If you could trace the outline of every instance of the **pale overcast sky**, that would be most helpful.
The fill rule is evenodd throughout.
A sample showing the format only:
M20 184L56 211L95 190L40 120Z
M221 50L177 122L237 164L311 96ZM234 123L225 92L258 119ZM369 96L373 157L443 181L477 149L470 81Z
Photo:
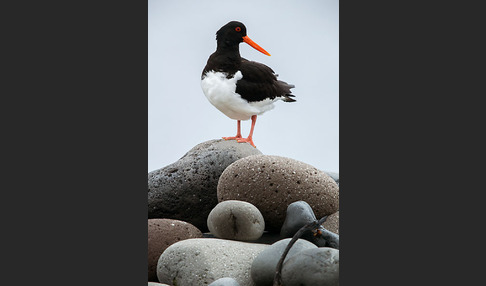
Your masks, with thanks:
M263 154L288 157L312 165L321 170L339 173L339 0L280 0L276 1L254 0L241 1L227 0L148 0L148 172L159 169L176 161L197 144L224 136L234 136L236 132L236 121L229 118L209 103L201 90L200 76L208 58L216 49L215 33L220 27L233 20L244 22L248 36L273 56L266 56L244 43L239 44L241 57L266 64L278 74L280 79L296 86L293 90L297 103L276 102L274 109L258 117L253 136L254 143ZM251 121L242 121L242 136L248 136Z

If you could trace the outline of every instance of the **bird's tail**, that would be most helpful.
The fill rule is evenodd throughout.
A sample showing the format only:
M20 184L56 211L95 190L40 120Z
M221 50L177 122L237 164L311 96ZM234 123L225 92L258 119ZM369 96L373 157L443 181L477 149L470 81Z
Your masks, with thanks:
M293 95L290 89L294 88L296 86L279 80L279 86L282 90L282 93L285 94L281 97L284 102L295 102L296 100L291 97L295 97L295 95Z
M287 94L283 96L282 99L285 102L295 102L296 100L290 97L295 97L295 95L291 94Z

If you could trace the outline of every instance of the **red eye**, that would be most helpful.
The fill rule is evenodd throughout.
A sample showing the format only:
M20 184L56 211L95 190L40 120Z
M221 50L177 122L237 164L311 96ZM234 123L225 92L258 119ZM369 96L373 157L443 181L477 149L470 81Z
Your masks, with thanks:
M241 31L241 27L237 27L236 26L235 31L240 32Z

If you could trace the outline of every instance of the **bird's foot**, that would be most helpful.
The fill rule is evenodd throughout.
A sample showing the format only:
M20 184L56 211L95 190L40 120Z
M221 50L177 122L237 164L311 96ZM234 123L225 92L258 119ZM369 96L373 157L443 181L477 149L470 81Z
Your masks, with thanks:
M242 136L240 135L238 135L234 137L222 137L222 139L227 140L235 140L242 139Z
M256 147L252 140L252 137L247 137L249 138L245 138L237 139L238 144L239 143L244 143L246 142L251 144L249 145L251 145L256 148Z

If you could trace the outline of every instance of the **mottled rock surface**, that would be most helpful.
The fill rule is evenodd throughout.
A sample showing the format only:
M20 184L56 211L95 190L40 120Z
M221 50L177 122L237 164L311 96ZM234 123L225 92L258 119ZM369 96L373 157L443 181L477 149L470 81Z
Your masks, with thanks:
M158 282L156 272L157 263L160 256L165 249L174 243L185 239L194 238L199 238L203 236L202 232L194 226L186 222L169 219L148 219L148 281Z
M253 205L247 202L232 200L219 203L210 213L207 220L209 231L215 236L219 238L246 241L253 241L259 239L262 235L264 231L265 225L263 217L259 210Z
M316 216L321 217L337 212L339 208L339 188L336 182L324 172L308 164L286 157L266 155L255 155L238 160L226 168L220 177L217 189L218 201L233 200L238 200L250 202L258 208L264 217L267 230L279 232L284 220L287 207L290 203L301 200L308 202L311 206Z
M218 181L225 168L237 160L251 155L262 154L259 150L246 143L237 143L236 141L219 139L207 141L197 145L176 162L165 167L148 173L148 218L166 218L182 220L191 223L202 231L207 231L206 219L210 211L218 202L216 194Z
M267 245L228 240L207 238L200 238L198 239L189 239L178 242L168 247L162 254L159 259L157 267L157 275L160 282L180 286L188 286L207 285L218 279L226 277L230 277L237 281L241 286L253 286L254 284L250 276L250 272L251 264L257 255L269 245Z
M291 238L287 238L276 242L261 252L254 260L251 267L251 277L254 282L258 286L272 286L277 264L285 250L288 244L291 240ZM304 250L317 248L318 247L306 240L298 239L292 247L285 258L284 262L294 255Z
M301 251L284 262L282 269L282 281L285 286L313 286L317 285L334 286L339 286L339 250L323 247L321 248L309 249Z

